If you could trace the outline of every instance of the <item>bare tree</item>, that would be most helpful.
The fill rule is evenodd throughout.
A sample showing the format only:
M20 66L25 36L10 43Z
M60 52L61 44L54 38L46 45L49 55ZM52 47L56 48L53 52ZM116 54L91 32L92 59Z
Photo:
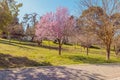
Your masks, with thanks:
M89 49L94 43L96 39L94 33L90 31L88 25L85 27L84 22L83 24L81 19L78 19L77 22L76 35L76 36L78 43L80 43L81 46L85 48L86 48L86 52L87 56L89 52Z
M25 34L27 37L31 37L30 41L33 41L33 39L35 35L35 27L28 26L30 25L28 24L26 29Z
M36 13L33 13L29 14L25 14L23 18L22 24L27 27L26 30L26 35L31 37L32 38L31 41L33 41L35 37L35 27L38 21L37 18L38 20L38 14Z
M109 60L110 58L110 53L111 45L113 41L114 37L115 36L117 31L119 30L120 24L120 15L119 10L120 12L119 8L120 10L120 0L100 0L97 2L93 0L84 0L81 2L85 4L81 4L81 5L86 7L87 9L88 10L84 10L81 17L80 18L83 22L84 26L87 27L85 26L89 27L89 30L93 32L97 35L99 39L101 39L104 44L106 47L106 59Z

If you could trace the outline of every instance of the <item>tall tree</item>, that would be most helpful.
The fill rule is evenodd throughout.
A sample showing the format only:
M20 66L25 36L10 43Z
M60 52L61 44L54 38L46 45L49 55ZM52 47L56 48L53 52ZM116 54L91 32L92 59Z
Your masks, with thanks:
M0 29L2 30L7 26L8 26L11 21L12 23L12 15L9 9L8 3L5 1L1 1L0 4Z
M37 13L32 13L30 14L25 14L23 18L22 24L27 27L26 30L26 34L27 36L31 36L32 37L32 41L31 39L32 42L35 36L35 25L37 24L38 20L37 21L38 15ZM28 26L29 24L29 28Z
M118 31L120 24L119 19L120 21L120 15L119 10L120 12L119 8L120 10L120 0L99 0L101 1L94 0L96 1L91 0L87 1L88 0L83 0L81 5L86 7L88 9L84 11L83 10L82 16L79 18L84 22L84 26L85 26L89 27L91 31L95 33L98 37L98 38L102 40L106 48L106 59L109 60L110 58L110 53L111 45L113 41L114 37L115 36L117 31Z
M4 27L2 29L4 33L7 33L5 34L10 35L10 29L14 26L19 24L17 16L18 16L19 8L23 5L21 3L17 4L15 0L1 0L0 4L1 3L2 12L4 12L4 14L2 15L1 13L1 16L5 18L1 18L1 19L5 19L4 20L0 20L1 22L2 27ZM7 17L3 16L3 15L7 15L5 16ZM2 24L3 24L4 25L2 25Z

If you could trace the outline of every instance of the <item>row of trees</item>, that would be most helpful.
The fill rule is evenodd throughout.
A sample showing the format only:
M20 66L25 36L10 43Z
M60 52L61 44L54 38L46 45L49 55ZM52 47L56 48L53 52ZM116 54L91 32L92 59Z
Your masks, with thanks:
M94 0L82 0L84 1L80 1L80 8L83 9L82 7L84 7L84 11L82 11L82 15L78 18L77 19L72 16L70 16L67 9L65 8L58 8L55 13L51 12L46 14L47 15L42 16L36 27L36 32L35 32L37 41L38 40L41 41L46 38L50 40L57 40L59 44L59 55L61 55L61 47L64 39L66 39L66 37L71 37L78 42L80 42L81 45L85 47L87 47L87 55L88 53L88 49L92 44L96 44L98 42L103 43L106 49L106 59L108 60L110 59L110 55L111 47L114 40L118 45L120 26L120 15L119 11L120 7L120 1L118 0L100 0L102 1ZM119 47L117 46L115 46L116 54L118 53ZM96 41L97 40L99 41Z

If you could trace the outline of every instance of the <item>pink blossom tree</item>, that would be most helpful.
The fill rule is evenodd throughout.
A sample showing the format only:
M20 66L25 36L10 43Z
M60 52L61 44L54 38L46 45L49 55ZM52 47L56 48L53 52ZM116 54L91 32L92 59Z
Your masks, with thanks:
M58 41L59 47L59 55L61 55L61 51L64 38L67 36L71 36L73 34L71 34L74 28L75 24L75 22L74 17L72 17L70 16L68 11L67 8L63 8L59 7L56 11L55 13L50 12L50 13L45 14L47 15L42 16L41 20L39 22L36 27L36 35L38 40L40 40L46 37L49 39L56 40Z
M47 14L42 16L39 22L37 23L35 31L36 38L35 38L37 42L38 40L38 42L43 40L44 38L48 38L51 39L52 38L51 34L51 29L52 31L51 27L53 23L50 22L53 20L51 20L53 16L52 17L53 13L47 13ZM50 38L50 37L51 37L51 38Z

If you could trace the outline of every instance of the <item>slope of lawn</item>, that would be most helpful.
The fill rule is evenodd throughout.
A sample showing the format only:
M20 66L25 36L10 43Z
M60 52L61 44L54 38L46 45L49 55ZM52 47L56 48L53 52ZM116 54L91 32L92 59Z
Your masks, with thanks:
M118 63L120 62L120 58L116 58L113 52L112 53L111 59L110 61L106 61L105 58L105 50L103 49L98 49L94 48L90 49L90 52L88 57L85 53L85 52L84 48L82 48L79 46L77 46L63 45L63 49L62 54L61 56L58 55L57 46L57 44L55 44L49 41L45 41L43 42L43 46L37 46L37 44L36 43L28 42L21 42L13 40L9 41L10 40L0 39L0 68L7 68L20 67L24 67L41 66L56 66L61 65L78 64L84 64L82 63L93 64L110 63Z

